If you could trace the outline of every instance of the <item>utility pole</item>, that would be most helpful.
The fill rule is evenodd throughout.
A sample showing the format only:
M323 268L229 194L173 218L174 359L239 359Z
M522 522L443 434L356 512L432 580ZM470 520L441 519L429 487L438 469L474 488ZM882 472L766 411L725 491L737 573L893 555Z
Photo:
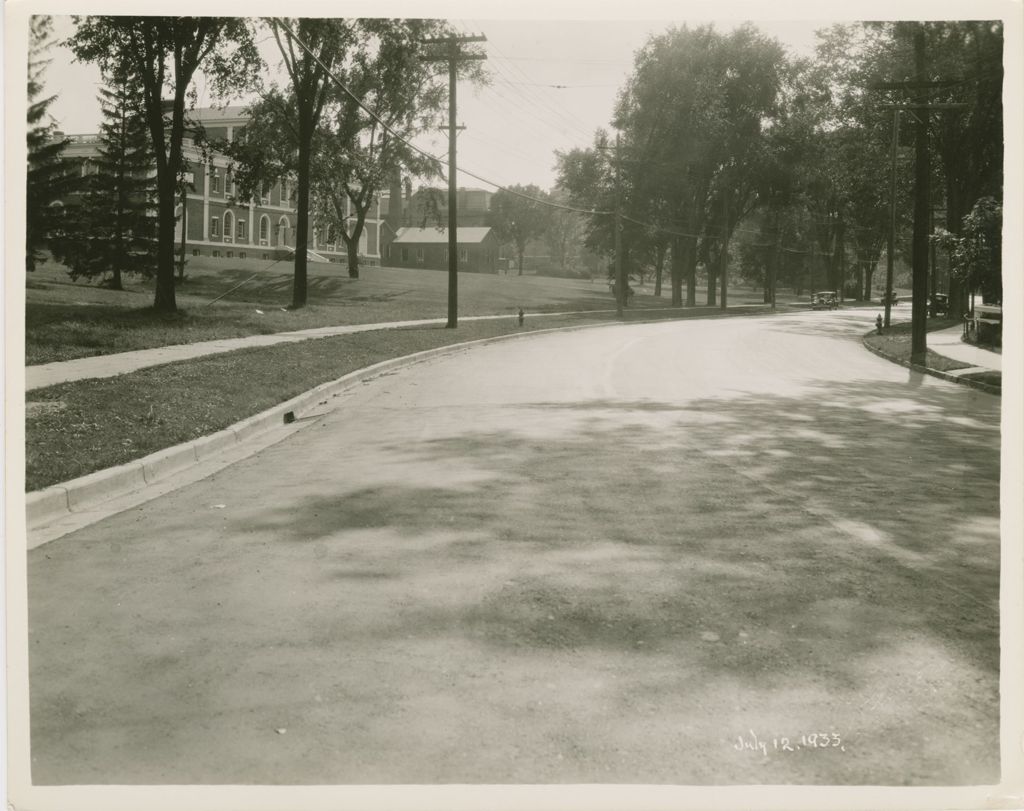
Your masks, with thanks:
M626 286L624 278L624 264L622 260L621 192L620 181L620 137L617 133L615 151L615 232L614 236L616 271L616 305L617 315L620 319L624 318L624 309L626 297Z
M487 37L480 35L471 35L424 39L423 44L446 45L447 53L437 57L428 57L426 61L447 61L449 74L449 125L448 196L448 251L449 255L448 316L446 328L457 328L458 291L457 187L456 140L458 128L456 124L457 100L457 67L460 62L486 59L486 55L461 51L460 44L468 42L485 42Z
M884 327L889 329L890 325L894 275L894 263L896 220L896 177L898 140L899 134L900 109L896 106L893 110L893 124L891 150L890 183L890 218L887 242L887 260L886 281L884 299Z
M915 155L914 214L912 248L912 321L911 362L924 364L926 357L926 323L927 315L930 206L930 158L928 144L928 111L923 111L916 122L915 135ZM914 48L916 77L918 82L925 81L927 66L925 44L925 32L922 24L917 24L914 35Z
M892 291L893 258L895 235L895 157L898 138L899 110L915 111L915 128L914 216L912 236L912 297L911 362L923 364L927 351L926 328L929 277L930 155L928 147L928 124L930 111L941 109L961 109L968 105L960 103L914 103L885 105L894 110L894 124L892 149L891 210L885 317L885 326L889 326ZM928 80L925 30L922 23L915 23L913 41L915 64L915 77L913 81L871 83L870 89L917 91L958 85L958 80Z

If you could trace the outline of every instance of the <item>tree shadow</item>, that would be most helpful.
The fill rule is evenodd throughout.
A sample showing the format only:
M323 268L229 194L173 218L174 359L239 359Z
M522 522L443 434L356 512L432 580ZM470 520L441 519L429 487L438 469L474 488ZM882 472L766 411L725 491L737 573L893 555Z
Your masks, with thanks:
M379 484L310 496L283 511L270 510L231 529L326 547L324 578L343 578L357 571L412 584L426 572L443 579L454 569L470 580L502 559L515 574L470 602L416 606L416 634L440 636L458 628L497 647L614 650L645 654L699 641L702 627L734 640L742 633L758 642L697 655L710 673L752 681L788 677L804 668L838 688L855 688L860 678L856 668L835 665L832 643L839 636L845 662L862 658L913 636L934 639L992 674L998 671L999 542L998 538L999 404L994 398L939 386L922 387L911 400L902 383L852 383L816 387L802 396L741 395L680 403L603 401L530 404L523 412L571 414L556 435L534 436L531 422L503 431L466 431L409 445L381 443L380 451L393 457L392 472ZM401 471L421 470L414 484Z

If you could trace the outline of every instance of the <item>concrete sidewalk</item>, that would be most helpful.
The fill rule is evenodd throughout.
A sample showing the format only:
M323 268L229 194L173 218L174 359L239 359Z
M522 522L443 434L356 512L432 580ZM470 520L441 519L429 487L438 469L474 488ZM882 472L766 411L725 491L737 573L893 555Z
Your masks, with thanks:
M77 380L112 377L148 367L251 347L258 347L374 330L445 324L447 319L425 319L419 320L326 327L306 330L247 336L186 344L171 345L127 352L89 357L26 367L25 391ZM509 315L464 317L460 320L480 320L514 317Z
M955 370L949 373L957 376L992 371L1001 372L1001 354L962 341L963 327L955 326L947 329L929 333L927 337L928 348L938 354L950 359L970 364L967 369Z
M113 354L95 356L25 367L25 391L79 380L112 377L149 367L246 348L266 346L368 331L442 325L448 323L446 318L427 319L324 327L312 329L165 346ZM614 309L607 310L525 313L527 318L596 315L614 313ZM516 318L513 313L495 315L475 316L460 316L459 321L475 321L509 319ZM763 305L737 305L729 309L757 309ZM681 308L648 308L649 313Z

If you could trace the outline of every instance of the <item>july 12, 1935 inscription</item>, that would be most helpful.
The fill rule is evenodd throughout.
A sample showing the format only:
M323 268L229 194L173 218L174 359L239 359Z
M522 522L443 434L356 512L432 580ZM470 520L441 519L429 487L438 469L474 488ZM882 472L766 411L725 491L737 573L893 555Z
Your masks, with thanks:
M774 754L783 754L806 750L834 749L842 752L846 751L842 736L837 732L823 732L803 733L792 736L759 737L754 730L749 730L749 736L741 734L737 736L733 747L736 751L758 753L765 757Z

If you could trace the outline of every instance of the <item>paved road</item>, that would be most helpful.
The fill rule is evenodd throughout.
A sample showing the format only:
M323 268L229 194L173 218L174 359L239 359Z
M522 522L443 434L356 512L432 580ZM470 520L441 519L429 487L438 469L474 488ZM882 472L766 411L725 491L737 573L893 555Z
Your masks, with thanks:
M29 552L32 762L36 783L720 783L984 784L998 775L998 398L898 368L864 350L859 340L874 313L842 312L615 327L530 337L477 348L377 379L347 394L338 408L285 441L213 477Z

